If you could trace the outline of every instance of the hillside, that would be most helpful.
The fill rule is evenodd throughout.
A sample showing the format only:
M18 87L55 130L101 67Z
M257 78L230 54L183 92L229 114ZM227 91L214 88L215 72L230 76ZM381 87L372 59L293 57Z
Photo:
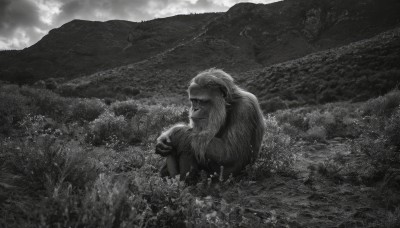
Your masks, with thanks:
M199 15L177 16L138 23L126 21L113 21L101 22L74 20L56 29L52 30L38 42L32 46L20 51L0 51L0 79L21 83L32 83L40 79L55 78L63 77L69 79L142 60L167 49L194 35L206 21L219 14L203 14Z
M211 67L220 67L235 73L239 73L254 69L260 69L269 65L298 58L314 52L341 46L363 39L369 38L379 33L395 27L400 21L400 3L395 0L370 0L361 2L354 0L317 1L313 0L287 0L270 4L241 3L234 6L225 13L183 15L137 23L122 21L99 22L73 21L53 30L38 43L24 50L0 52L0 80L8 80L21 83L30 83L42 79L63 77L67 80L121 66L135 70L129 71L129 80L139 81L138 71L145 71L145 75L158 79L160 74L186 82L187 78L178 78L178 76L191 75L200 70ZM94 75L108 74L112 77L127 76L117 69Z
M225 40L241 49L248 57L265 66L301 57L307 54L333 47L337 47L370 37L391 28L400 22L400 2L393 0L383 0L379 1L373 0L364 1L348 0L287 0L266 5L260 4L242 3L234 6L217 20L213 20L204 36L212 37Z
M399 86L400 80L400 28L385 32L372 38L357 42L338 48L311 54L299 59L285 62L267 67L260 71L254 71L248 72L248 77L254 78L246 83L245 87L251 91L258 95L259 99L264 102L264 109L270 111L274 111L274 106L276 108L294 105L301 105L307 103L322 103L347 100L356 101L364 100L381 95Z
M363 100L383 94L396 87L400 81L400 27L377 35L372 38L352 43L348 45L311 54L301 58L269 66L261 69L254 65L254 70L240 72L240 68L253 65L248 59L242 58L241 61L235 62L230 58L225 61L231 61L231 67L225 69L234 76L241 85L258 96L265 112L273 111L277 109L302 105L348 100L357 101ZM163 70L165 64L171 64L174 54L188 47L183 46L178 49L141 62L105 71L70 81L60 86L58 90L62 95L86 97L117 97L121 95L127 96L132 95L130 89L140 92L145 96L173 93L184 94L189 81L195 73L209 66L203 65L199 62L197 66L181 68L170 68ZM218 59L223 58L210 50L208 60L216 62L215 67L225 67L221 64L217 64ZM189 60L182 59L182 64ZM190 43L195 46L197 41ZM239 53L236 58L240 58Z

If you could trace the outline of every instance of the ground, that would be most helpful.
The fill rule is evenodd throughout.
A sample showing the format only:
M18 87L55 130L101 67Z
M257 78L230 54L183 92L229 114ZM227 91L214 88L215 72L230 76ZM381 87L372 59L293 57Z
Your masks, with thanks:
M0 227L219 227L397 227L400 222L400 152L400 91L394 90L383 96L360 103L342 102L304 106L276 111L265 115L265 132L260 153L255 163L247 168L242 176L223 180L213 180L204 176L196 185L187 185L177 179L160 178L159 171L166 159L154 154L156 138L161 132L175 123L188 121L188 110L181 99L153 98L140 100L130 99L120 101L90 98L63 97L48 90L5 84L0 86L0 119Z
M363 185L354 185L345 181L341 183L321 174L317 170L318 166L328 162L339 154L344 156L346 160L350 160L352 156L351 151L351 140L339 138L337 139L329 140L325 143L299 143L297 147L299 151L299 156L294 169L294 176L282 177L284 176L275 175L260 182L254 181L245 186L226 191L223 196L228 202L239 205L244 206L250 215L249 216L263 223L272 223L274 217L277 224L286 225L290 227L365 227L365 224L370 224L380 219L378 211L382 206L374 188Z

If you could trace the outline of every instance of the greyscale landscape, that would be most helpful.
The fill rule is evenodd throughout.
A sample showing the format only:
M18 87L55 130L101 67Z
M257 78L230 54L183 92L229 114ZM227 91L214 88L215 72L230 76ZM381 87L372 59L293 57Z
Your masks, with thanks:
M395 0L285 0L268 4L240 3L234 5L225 12L195 13L135 22L122 20L99 21L73 20L53 29L35 44L21 50L0 50L0 227L305 227L400 227L400 2ZM192 112L187 90L192 78L210 68L221 69L233 77L235 84L257 96L264 118L264 132L260 150L254 162L248 165L240 175L212 178L203 172L195 183L188 183L177 178L161 177L160 172L167 159L155 153L159 135L176 123L188 123Z

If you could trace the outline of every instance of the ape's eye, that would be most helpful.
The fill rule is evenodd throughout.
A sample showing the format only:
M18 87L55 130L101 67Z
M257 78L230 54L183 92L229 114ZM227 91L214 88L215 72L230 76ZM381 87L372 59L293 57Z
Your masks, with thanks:
M198 100L198 102L200 105L204 105L209 101L207 100Z

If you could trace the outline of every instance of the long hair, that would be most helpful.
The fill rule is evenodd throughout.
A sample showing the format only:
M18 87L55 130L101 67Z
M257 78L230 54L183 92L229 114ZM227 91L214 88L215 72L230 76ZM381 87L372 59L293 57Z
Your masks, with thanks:
M233 79L230 75L219 69L211 68L200 73L191 80L191 84L196 84L202 87L212 89L219 89L223 95L213 99L213 105L210 111L208 121L204 124L191 121L190 125L193 129L193 133L191 143L192 148L198 160L204 163L206 150L212 140L220 131L224 127L222 139L225 143L226 148L221 148L221 152L226 159L235 157L241 163L246 164L256 158L260 147L264 130L263 116L256 97L252 94L245 91L236 85ZM228 124L226 121L230 119Z
M217 134L226 121L226 105L225 101L223 97L216 97L213 101L212 107L209 114L208 120L202 123L195 122L192 120L190 120L190 125L193 130L191 145L193 149L198 160L204 162L205 160L205 154L207 147L210 142Z

